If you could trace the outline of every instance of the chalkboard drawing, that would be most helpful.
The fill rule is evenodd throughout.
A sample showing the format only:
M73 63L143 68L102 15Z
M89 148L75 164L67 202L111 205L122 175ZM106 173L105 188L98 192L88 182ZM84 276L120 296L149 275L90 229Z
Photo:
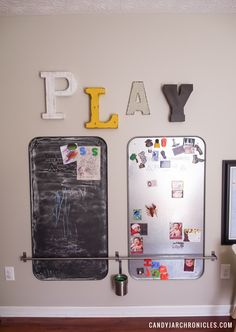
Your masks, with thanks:
M61 152L63 161L63 164L68 164L74 162L76 162L78 154L78 147L76 143L71 143L67 145L65 145L60 147Z
M57 191L55 194L55 206L53 210L53 220L55 224L56 227L61 227L60 222L62 223L63 227L63 236L68 239L68 237L72 232L74 230L70 230L70 223L69 225L70 217L70 211L71 207L70 202L70 193L66 189L62 191Z
M77 163L77 180L87 180L85 181L94 180L101 180L101 176L100 172L101 166L101 156L100 147L96 146L92 147L91 146L81 147L80 149L80 153L78 154Z

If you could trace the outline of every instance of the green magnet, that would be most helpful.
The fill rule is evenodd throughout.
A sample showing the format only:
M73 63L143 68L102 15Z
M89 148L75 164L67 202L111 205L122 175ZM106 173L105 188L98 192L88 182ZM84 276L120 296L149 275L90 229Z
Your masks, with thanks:
M133 160L131 161L136 160L137 164L138 162L137 156L134 152L130 157L130 160Z

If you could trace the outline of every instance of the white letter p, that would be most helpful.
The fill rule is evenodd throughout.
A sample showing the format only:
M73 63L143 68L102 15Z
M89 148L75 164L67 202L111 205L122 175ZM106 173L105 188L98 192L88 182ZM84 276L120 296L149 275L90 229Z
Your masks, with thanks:
M40 72L40 77L45 79L46 104L46 113L42 113L42 118L45 119L64 119L65 117L64 113L57 113L56 110L56 96L69 96L73 94L76 90L77 88L77 83L72 73L70 72ZM58 78L62 78L67 80L68 84L67 88L63 90L56 90L55 85L55 79Z

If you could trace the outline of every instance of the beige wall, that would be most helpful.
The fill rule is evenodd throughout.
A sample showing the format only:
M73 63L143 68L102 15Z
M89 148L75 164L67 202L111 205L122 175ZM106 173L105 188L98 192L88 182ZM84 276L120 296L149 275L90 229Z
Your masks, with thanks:
M219 264L234 261L230 248L220 246L221 226L221 159L236 159L235 141L236 97L236 43L236 17L228 15L217 16L169 15L101 16L76 16L0 18L0 104L1 168L0 269L0 306L65 306L206 305L231 304L232 281L222 281L219 277ZM34 137L48 135L95 135L104 138L108 145L109 197L109 251L112 256L117 249L123 255L127 255L127 196L126 151L127 143L133 136L158 135L199 135L205 139L207 147L206 182L206 232L205 245L207 255L214 249L219 257L218 262L207 261L204 275L198 280L155 282L129 280L129 294L124 298L116 296L111 288L110 276L118 271L116 262L111 262L108 276L103 281L77 282L41 282L33 276L30 263L24 264L18 259L23 251L31 252L31 233L28 158L27 151L29 141ZM78 81L78 90L74 96L57 99L57 110L66 113L65 121L42 121L40 115L44 110L44 83L38 72L45 71L71 71ZM83 127L89 116L88 96L82 92L86 86L104 86L107 94L101 98L101 116L104 120L111 113L119 113L119 128L115 130L88 130ZM186 119L184 123L168 123L169 108L161 91L161 84L193 83L194 90L185 108ZM125 116L131 85L134 80L144 81L151 112L151 116L143 116L137 112L135 116ZM15 266L16 281L7 283L4 279L4 266ZM127 266L125 262L123 269L127 273Z

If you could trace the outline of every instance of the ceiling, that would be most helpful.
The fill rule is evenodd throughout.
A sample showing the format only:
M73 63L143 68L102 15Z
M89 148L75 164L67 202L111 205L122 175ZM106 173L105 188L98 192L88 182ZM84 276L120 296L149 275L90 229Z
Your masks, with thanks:
M220 13L220 14L224 13L228 14L232 13L236 13L236 0L0 0L0 16L31 15L52 15L75 14L110 14L155 13L198 13L202 14L209 13Z

